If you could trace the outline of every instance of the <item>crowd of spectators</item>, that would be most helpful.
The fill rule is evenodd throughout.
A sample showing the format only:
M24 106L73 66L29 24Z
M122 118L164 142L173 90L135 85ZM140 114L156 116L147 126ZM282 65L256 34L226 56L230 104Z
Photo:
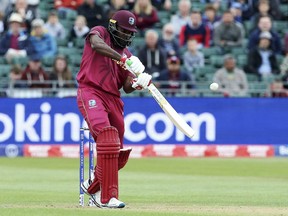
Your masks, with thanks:
M197 89L197 83L216 81L220 86L218 93L227 96L249 96L250 81L265 82L272 92L278 90L271 95L277 97L288 96L288 32L288 0L138 0L49 0L45 1L33 0L0 0L0 71L3 64L10 65L10 74L6 74L7 78L14 82L18 80L25 80L28 84L16 87L49 87L45 80L57 81L56 88L74 88L76 84L75 77L79 66L85 38L91 28L97 25L108 26L109 18L118 10L125 9L133 12L136 17L138 32L130 49L133 54L138 56L145 66L148 73L152 74L154 80L162 88L169 89L173 92L181 87L181 82L185 82L187 90ZM162 86L160 81L167 81ZM33 84L35 80L39 83Z

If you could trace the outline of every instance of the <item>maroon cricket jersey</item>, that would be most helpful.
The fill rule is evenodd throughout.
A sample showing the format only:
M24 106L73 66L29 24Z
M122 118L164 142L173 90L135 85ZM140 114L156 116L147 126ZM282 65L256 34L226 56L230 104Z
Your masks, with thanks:
M79 72L77 75L77 81L79 85L79 88L91 88L103 91L110 94L120 97L120 93L119 91L123 86L124 82L128 76L133 76L129 71L125 70L109 57L105 57L97 53L98 52L92 49L89 37L92 35L97 34L104 42L121 55L126 54L128 58L132 55L127 48L122 49L115 46L112 41L109 33L105 27L97 26L92 28L88 35L86 39Z

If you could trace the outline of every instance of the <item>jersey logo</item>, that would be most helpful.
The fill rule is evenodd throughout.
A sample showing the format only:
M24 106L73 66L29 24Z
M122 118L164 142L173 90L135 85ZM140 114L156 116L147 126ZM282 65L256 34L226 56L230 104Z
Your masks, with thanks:
M128 21L130 25L134 25L135 21L136 20L132 17L129 17L129 20Z
M89 106L89 110L91 108L93 108L97 107L96 102L95 100L89 100L88 102Z

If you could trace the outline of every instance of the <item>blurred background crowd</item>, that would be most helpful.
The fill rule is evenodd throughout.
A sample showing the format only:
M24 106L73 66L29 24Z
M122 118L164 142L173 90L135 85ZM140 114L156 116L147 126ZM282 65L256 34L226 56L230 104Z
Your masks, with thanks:
M109 19L117 10L124 9L132 11L136 17L138 31L129 50L141 60L157 85L166 95L177 96L206 97L288 97L288 0L133 0L48 0L44 1L34 0L0 0L0 96L5 97L15 97L20 95L14 94L18 88L23 93L25 89L41 89L41 96L45 91L47 96L59 95L59 89L75 89L77 85L75 78L79 68L84 45L84 39L91 28L97 25L107 26ZM214 92L210 91L208 85L215 81L220 85L218 90ZM32 97L31 92L22 97Z

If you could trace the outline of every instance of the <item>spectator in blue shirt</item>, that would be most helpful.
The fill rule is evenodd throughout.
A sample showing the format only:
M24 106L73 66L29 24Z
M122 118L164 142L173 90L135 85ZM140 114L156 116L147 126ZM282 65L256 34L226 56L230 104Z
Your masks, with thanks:
M37 56L41 59L44 57L56 56L55 55L57 51L57 45L55 39L49 34L45 32L44 25L44 21L41 19L36 19L32 21L32 30L31 35L29 39L29 46L28 55L31 56Z

